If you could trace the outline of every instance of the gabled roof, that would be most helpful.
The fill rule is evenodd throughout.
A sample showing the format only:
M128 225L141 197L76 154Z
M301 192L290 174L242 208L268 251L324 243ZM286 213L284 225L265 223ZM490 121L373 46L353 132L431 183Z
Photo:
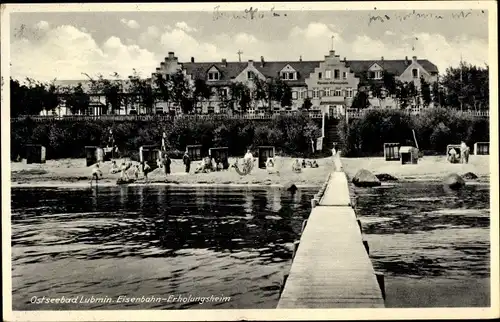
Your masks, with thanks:
M413 62L410 60L407 61L403 59L404 60L351 60L347 61L347 64L356 75L358 75L367 70L375 63L381 66L384 70L394 74L397 76L401 75L408 67ZM431 72L438 72L437 66L427 60L416 60L426 71Z
M232 78L236 77L248 66L247 62L229 62L225 65L221 62L205 62L193 63L189 62L187 63L181 63L182 67L185 69L187 74L192 76L193 79L200 79L207 80L206 76L209 69L214 65L220 72L220 79L217 81L210 81L210 84L217 85L225 85L230 84Z

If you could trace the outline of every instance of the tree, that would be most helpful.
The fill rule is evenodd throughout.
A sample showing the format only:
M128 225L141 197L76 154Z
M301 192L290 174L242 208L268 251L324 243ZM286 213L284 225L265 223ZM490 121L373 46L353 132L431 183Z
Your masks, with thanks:
M255 79L254 80L254 85L253 96L254 100L259 101L260 101L262 106L268 106L269 110L273 109L272 108L271 102L269 99L270 95L270 91L271 81L273 80L268 80L264 81L258 78L257 78Z
M107 114L110 110L112 115L122 108L124 100L123 89L123 82L119 79L119 75L115 72L112 76L116 79L112 80L106 79L100 73L96 79L92 78L87 74L83 74L88 77L91 83L90 86L92 94L100 95L104 95L106 101L106 105L103 114Z
M451 107L469 109L478 109L485 110L489 109L489 67L487 64L484 68L472 65L465 62L461 62L458 68L449 67L441 79L441 84L444 90L444 95L446 99L446 104Z
M66 90L66 107L70 110L72 114L87 114L90 103L90 99L89 95L85 92L81 82L77 86L68 88Z
M283 87L283 91L281 99L280 98L281 107L290 107L292 104L292 93L291 89L288 85L287 83L281 82L282 83L281 86Z
M202 102L206 100L209 100L212 95L212 92L210 87L206 84L205 80L201 79L196 79L194 83L193 104L194 107L196 107L198 102Z
M184 73L180 70L170 76L171 88L171 95L172 101L182 108L183 113L187 114L193 110L193 105L192 98L193 92L190 84Z
M396 76L392 73L388 72L384 72L383 75L383 83L385 88L390 95L395 95L397 90L397 85L395 77Z
M420 90L422 97L423 103L425 107L428 107L432 101L431 92L431 87L429 83L421 76L420 81Z
M129 85L129 94L127 103L131 103L133 105L138 104L141 108L145 110L147 114L152 114L154 106L156 102L156 96L153 91L152 85L150 80L141 78L134 68L134 73L130 76L128 81Z
M432 85L432 90L431 88L432 94L432 101L434 104L434 106L443 106L445 103L445 99L444 92L439 83L440 82L434 82Z
M45 85L45 91L43 97L43 106L44 110L48 112L50 111L54 111L59 107L61 103L61 99L60 92L61 88L59 86L55 85L55 80L50 83Z
M169 112L172 113L170 110L170 104L173 94L172 87L173 87L168 75L156 74L153 79L153 94L156 101L161 101L166 102Z
M368 96L365 91L360 91L358 90L354 98L352 103L351 108L360 109L365 109L369 107L370 105L368 98Z
M304 100L302 105L301 108L303 110L309 111L311 108L313 104L312 103L310 98L308 97L307 96Z
M240 82L236 82L231 84L230 89L230 105L233 109L236 108L236 103L238 106L238 110L241 112L245 112L250 106L251 100L251 96L250 89L244 84Z

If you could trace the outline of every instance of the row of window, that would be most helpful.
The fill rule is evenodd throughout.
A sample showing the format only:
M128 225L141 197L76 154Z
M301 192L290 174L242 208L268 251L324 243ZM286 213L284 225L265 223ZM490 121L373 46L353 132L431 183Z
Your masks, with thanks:
M368 74L368 78L371 79L382 79L383 77L383 71L369 71ZM413 68L415 69L412 69L412 77L415 79L419 78L419 71L417 68Z
M332 70L326 70L323 76L323 72L319 72L318 75L318 79L332 79ZM334 69L333 72L333 79L338 80L340 80L341 78L341 71L338 69ZM343 71L345 72L342 72L342 79L345 79L343 80L347 79L347 72Z
M326 89L321 89L315 88L311 90L292 91L292 99L304 99L307 97L311 98L332 97L341 97L352 98L354 94L353 88L341 89L332 89L334 88ZM224 88L218 89L213 88L212 91L214 94L218 92L219 97L228 97L228 89Z

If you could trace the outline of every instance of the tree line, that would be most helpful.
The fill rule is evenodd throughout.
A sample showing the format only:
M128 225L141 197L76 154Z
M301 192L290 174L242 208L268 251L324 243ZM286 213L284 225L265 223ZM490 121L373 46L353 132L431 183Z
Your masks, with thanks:
M92 94L98 93L104 97L102 105L102 114L114 114L118 111L133 106L137 107L146 114L153 114L157 102L166 102L169 112L175 114L172 104L186 114L201 112L199 105L215 95L219 96L219 108L223 111L230 111L238 113L246 112L251 108L258 108L263 111L271 111L276 107L288 107L292 105L292 89L279 77L263 80L255 78L251 87L241 82L230 83L228 91L225 86L209 86L203 79L195 79L192 83L182 71L169 75L159 75L153 79L141 78L135 69L133 75L129 76L124 82L116 72L109 80L100 75L94 78L87 75L89 86L85 87L82 83L72 86L62 86L53 81L44 83L28 78L23 85L18 80L10 79L11 93L11 116L38 115L43 111L49 114L56 111L63 101L71 114L88 114L91 104ZM360 86L370 90L374 97L381 98L385 95L394 98L402 109L412 106L428 106L432 103L436 106L466 109L483 110L489 109L489 65L484 68L462 62L457 68L449 67L437 83L430 84L421 76L419 88L412 82L404 82L397 80L394 74L384 72L381 80L374 80L367 77L367 73L360 74ZM370 107L368 92L359 88L353 100L352 108L362 109ZM309 97L303 101L301 109L308 110L313 106ZM128 111L137 113L137 108Z
M209 86L203 79L195 79L192 83L181 70L171 75L157 75L152 79L141 78L135 69L133 75L129 76L124 82L116 72L110 79L100 75L94 78L86 74L89 86L85 86L81 82L76 85L70 86L57 85L55 80L44 83L28 78L24 84L14 79L10 78L11 92L11 116L32 115L39 115L43 110L49 114L56 111L64 100L67 109L73 114L88 114L91 103L92 94L98 94L105 98L102 104L102 114L114 114L118 111L131 106L137 107L146 114L153 114L157 102L166 102L169 111L175 114L175 109L171 106L180 107L183 113L187 114L200 112L200 104L216 95L220 98L219 107L223 110L230 110L234 112L245 112L260 105L260 110L271 111L275 106L286 107L292 105L292 90L281 78L270 78L265 80L255 79L252 88L241 82L233 82L228 86ZM304 104L305 108L309 109L313 104ZM136 108L128 111L138 112Z
M469 110L489 110L489 66L482 67L469 64L465 62L461 62L457 68L451 67L447 68L444 75L439 77L438 81L431 84L426 81L424 77L420 77L420 87L415 86L414 82L403 82L397 79L395 75L385 71L381 80L375 80L368 78L367 72L361 75L360 85L365 87L372 92L373 97L378 98L391 97L395 99L401 109L404 109L412 106L419 107L427 107L431 105L439 107ZM370 107L368 91L358 91L353 100L352 108L362 109Z

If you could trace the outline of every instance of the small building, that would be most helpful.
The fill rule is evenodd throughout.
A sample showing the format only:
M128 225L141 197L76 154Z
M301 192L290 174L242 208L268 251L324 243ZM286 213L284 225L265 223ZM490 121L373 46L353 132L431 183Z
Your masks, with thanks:
M384 143L384 157L386 161L399 161L400 159L400 143Z
M229 155L228 151L228 147L217 147L215 148L210 148L209 151L209 155L211 159L215 160L215 162L221 162L223 166L223 170L229 168L229 164L228 159Z
M258 164L259 168L264 169L266 168L266 163L269 157L270 158L274 158L275 156L275 147L273 146L259 146L258 149Z
M418 162L418 149L414 147L408 146L401 146L399 150L400 160L401 158L401 164L417 164Z
M474 145L474 155L489 155L489 142L476 142Z
M86 162L86 166L91 166L99 162L103 162L104 160L104 153L103 149L97 146L85 146Z
M201 161L203 158L201 148L202 150L202 145L188 145L187 144L186 149L191 160L192 161Z
M39 144L27 144L26 147L26 162L27 164L38 163L46 163L46 148L43 146Z
M155 145L144 145L146 146L141 146L139 149L139 159L144 171L144 166L147 162L152 171L153 170L159 167L157 162L160 158L161 152L159 147Z

